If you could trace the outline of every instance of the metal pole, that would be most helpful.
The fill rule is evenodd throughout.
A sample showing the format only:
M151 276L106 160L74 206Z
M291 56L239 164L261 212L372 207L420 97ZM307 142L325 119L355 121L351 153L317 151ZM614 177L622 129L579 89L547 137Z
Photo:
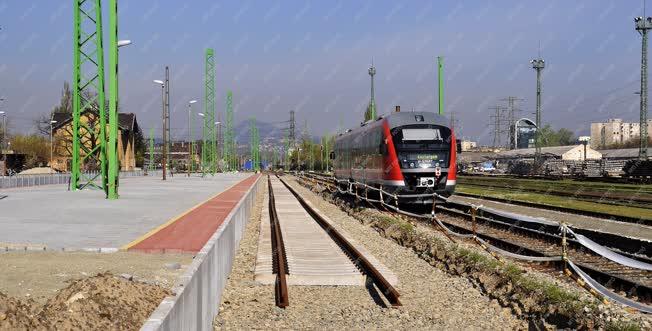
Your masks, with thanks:
M162 109L163 129L162 136L163 140L162 151L162 180L166 180L166 172L167 166L166 168L167 158L167 122L165 98L165 85L162 85Z
M187 172L187 176L190 177L191 170L192 166L192 155L193 151L192 142L193 139L192 134L192 128L191 121L192 123L191 114L191 108L192 104L190 102L188 105L188 120L189 140L189 144L188 149L189 147L188 157Z
M537 78L536 101L536 122L537 128L541 129L541 83L540 78L541 70L537 68ZM537 130L536 133L537 137L536 142L536 156L540 156L541 151L540 130Z
M170 164L166 165L170 168L171 175L173 170L171 166L170 152L172 143L171 135L171 131L169 99L169 68L167 65L165 68L165 82L164 86L165 90L165 113L167 126L166 127L166 135L167 139L166 146L166 156L165 160Z
M150 130L149 145L149 154L150 152L149 159L149 169L151 173L155 169L154 160L154 130L153 126Z
M648 136L647 124L647 97L648 93L647 80L647 46L648 38L647 31L652 28L652 18L650 17L642 18L644 17L635 18L635 29L641 34L642 38L641 63L641 80L640 84L641 88L640 93L640 119L639 128L640 132L639 137L640 137L639 152L639 160L647 160L648 156L647 150L648 144L647 140Z
M109 0L109 54L109 61L110 65L109 74L109 131L107 157L108 165L108 186L107 199L118 199L119 164L117 144L118 130L118 116L117 105L118 83L117 79L118 71L118 46L117 35L118 31L117 14L117 0Z
M438 111L439 115L442 115L444 111L444 97L443 90L444 86L443 73L443 57L439 56L437 57L438 65Z
M6 113L3 112L3 122L2 129L3 127L2 136L2 145L0 145L0 151L2 155L2 159L6 161L5 153L4 150L5 150L7 145L6 141L5 141L7 136L6 133L7 129L6 128Z
M537 74L536 99L536 126L537 128L535 132L535 164L538 164L540 158L541 152L541 127L542 129L541 122L541 72L545 66L545 62L542 58L538 58L531 61L532 67L536 70Z
M53 156L53 124L51 119L50 124L50 172L52 172Z

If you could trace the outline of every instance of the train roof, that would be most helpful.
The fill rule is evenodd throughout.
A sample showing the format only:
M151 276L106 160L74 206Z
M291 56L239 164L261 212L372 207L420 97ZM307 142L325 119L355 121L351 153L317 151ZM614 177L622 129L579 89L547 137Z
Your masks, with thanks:
M449 120L445 116L429 112L418 112L411 111L407 112L394 112L380 117L374 121L369 121L362 123L358 128L349 129L344 132L339 134L338 136L346 136L359 131L368 126L379 122L384 119L387 120L390 129L397 127L413 124L435 124L448 126Z
M396 127L413 124L421 124L425 123L430 124L448 125L449 121L445 116L437 114L430 112L393 112L388 115L385 115L383 118L387 119L390 129Z

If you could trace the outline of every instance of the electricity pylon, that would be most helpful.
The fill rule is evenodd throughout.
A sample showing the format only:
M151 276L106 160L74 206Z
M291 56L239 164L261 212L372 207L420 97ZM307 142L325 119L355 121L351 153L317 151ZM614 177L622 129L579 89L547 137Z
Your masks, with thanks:
M216 126L215 121L215 76L214 49L208 48L205 53L205 87L204 118L202 156L202 170L203 174L209 173L213 176L216 172L216 135L215 130Z
M106 129L105 97L104 92L104 62L101 0L75 0L73 8L74 25L73 38L74 42L73 65L73 104L71 172L71 190L80 190L86 188L101 188L108 194L107 188ZM84 168L96 168L100 171L95 174L84 173ZM82 122L82 114L86 114L86 120ZM100 177L101 183L95 183Z
M260 170L259 138L258 134L258 130L256 124L255 117L252 117L250 124L250 142L251 152L252 170L256 171Z
M233 124L232 91L228 91L226 98L226 112L225 121L224 144L224 155L226 162L228 170L236 170L236 155L237 153L235 145L235 141L234 130Z

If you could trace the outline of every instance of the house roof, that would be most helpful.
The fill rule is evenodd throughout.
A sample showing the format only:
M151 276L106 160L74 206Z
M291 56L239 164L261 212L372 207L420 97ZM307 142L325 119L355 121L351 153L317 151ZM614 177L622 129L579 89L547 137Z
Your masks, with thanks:
M489 160L494 159L498 154L494 152L480 152L470 151L466 151L459 154L458 153L459 160L463 162L483 162Z
M499 152L496 156L499 158L505 158L528 157L533 157L535 153L535 148L527 148L523 149L517 149ZM545 155L561 157L565 153L581 145L568 145L570 146L541 147L541 153Z
M119 128L124 130L133 131L137 125L136 120L136 115L133 113L118 113L118 124ZM72 113L55 112L53 115L53 120L57 122L55 124L52 128L57 129L63 126L72 121Z
M637 148L629 148L625 149L614 149L600 150L604 158L636 158L638 157L639 149ZM648 155L652 155L652 148L648 148Z

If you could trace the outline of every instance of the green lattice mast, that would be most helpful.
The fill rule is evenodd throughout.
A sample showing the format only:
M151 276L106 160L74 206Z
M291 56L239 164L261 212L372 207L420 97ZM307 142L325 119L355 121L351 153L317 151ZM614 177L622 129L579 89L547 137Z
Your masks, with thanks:
M107 193L106 131L104 80L104 65L102 37L101 0L74 0L74 25L73 40L74 44L73 63L73 104L71 172L71 190L79 190L89 187L100 188ZM83 170L88 166L99 169L98 173L91 175L85 174ZM89 121L81 122L82 113L91 111L87 117ZM95 183L98 178L102 179L100 183Z
M150 128L149 139L149 172L153 172L155 168L154 167L154 140L154 128Z
M256 171L259 170L259 158L258 154L259 150L258 144L257 131L255 116L250 119L250 150L252 166L252 170Z
M216 162L215 107L215 75L214 50L208 47L205 54L205 92L203 137L202 156L202 168L204 174L209 173L213 175L216 173Z
M226 112L225 121L224 144L224 153L227 165L227 170L233 170L237 168L235 164L236 154L234 136L232 98L233 98L232 91L228 91L226 98Z

